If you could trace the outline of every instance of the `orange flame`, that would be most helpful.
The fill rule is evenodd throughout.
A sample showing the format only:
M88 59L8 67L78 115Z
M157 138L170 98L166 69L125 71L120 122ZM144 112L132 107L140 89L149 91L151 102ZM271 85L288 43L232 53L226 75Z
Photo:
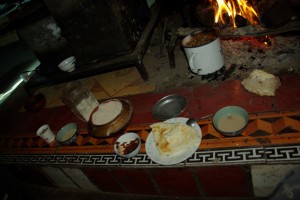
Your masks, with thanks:
M237 27L235 19L236 16L239 15L243 17L249 21L251 25L257 25L258 23L258 15L254 9L247 1L248 0L216 0L217 2L217 7L215 10L215 23L219 23L226 24L226 20L224 18L224 13L228 15L231 19L232 25L235 27Z

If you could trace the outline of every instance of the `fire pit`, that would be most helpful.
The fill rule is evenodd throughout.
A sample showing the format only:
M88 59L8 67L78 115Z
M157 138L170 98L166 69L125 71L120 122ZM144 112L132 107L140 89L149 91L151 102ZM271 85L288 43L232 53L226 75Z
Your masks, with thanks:
M201 75L202 79L210 80L242 79L247 77L252 70L256 69L261 69L273 74L288 73L299 73L300 53L300 37L299 33L300 27L300 21L297 13L292 10L297 10L298 6L293 1L273 0L268 1L264 0L259 1L255 0L250 1L224 0L219 0L215 1L206 1L201 4L195 6L196 17L199 23L198 25L200 28L213 29L219 34L225 62L224 67L214 73L206 75Z

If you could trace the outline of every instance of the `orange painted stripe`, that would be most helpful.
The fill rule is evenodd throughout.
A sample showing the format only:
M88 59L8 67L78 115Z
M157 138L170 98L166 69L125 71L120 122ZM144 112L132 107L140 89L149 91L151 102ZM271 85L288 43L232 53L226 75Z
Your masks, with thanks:
M212 118L197 121L202 131L202 141L198 150L205 149L230 148L241 147L258 147L274 145L299 144L300 142L300 111L296 111L294 112L264 113L254 114L250 114L250 120L248 125L244 132L240 135L235 137L226 137L216 131L212 124ZM75 142L69 146L62 146L54 142L50 145L45 142L34 134L22 134L14 136L0 136L0 149L1 154L91 154L95 153L104 154L110 154L114 153L113 149L113 145L118 136L105 139L101 138L94 138L88 134L87 130L83 129ZM141 152L145 153L145 142L151 130L149 125L131 125L123 132L135 132L139 134L142 140Z

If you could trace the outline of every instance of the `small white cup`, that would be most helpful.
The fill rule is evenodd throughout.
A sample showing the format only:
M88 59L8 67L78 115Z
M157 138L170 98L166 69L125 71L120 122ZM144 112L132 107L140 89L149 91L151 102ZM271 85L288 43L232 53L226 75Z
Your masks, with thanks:
M60 63L59 62L58 66L62 71L72 72L75 68L76 62L76 58L74 56L70 56L72 57L69 57L64 60Z
M38 129L36 134L48 143L50 143L54 141L55 140L55 136L53 132L50 128L48 124L46 124L42 126Z

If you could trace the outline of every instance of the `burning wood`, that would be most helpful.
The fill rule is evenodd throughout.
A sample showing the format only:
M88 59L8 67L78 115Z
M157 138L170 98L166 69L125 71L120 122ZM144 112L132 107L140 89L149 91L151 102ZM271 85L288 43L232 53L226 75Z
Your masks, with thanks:
M217 0L217 5L215 5L215 23L218 24L225 26L227 23L226 17L231 19L230 20L230 24L231 23L233 27L237 27L237 23L236 21L239 16L244 18L248 20L248 21L251 25L255 25L259 24L258 15L257 13L251 5L245 0Z
M292 18L295 13L292 12L292 4L290 0L251 0L252 3L250 4L245 0L217 0L217 4L215 4L215 22L223 29L219 29L222 38L227 37L254 36L275 35L284 33L294 31L300 30L300 20L292 21ZM238 26L238 19L242 18L246 19L251 25ZM229 21L229 16L231 20L230 23L225 20Z
M220 35L225 37L236 36L252 36L273 35L298 30L300 22L296 16L298 16L297 12L291 8L298 6L288 0L218 0L209 0L209 3L198 5L196 8L196 16L200 23L205 27L214 28L221 32Z
M289 32L298 31L300 30L300 21L291 21L280 27L276 28L268 29L270 28L263 27L259 25L253 26L247 26L239 28L227 27L223 29L219 32L223 39L224 38L238 37L245 36L258 36L273 35L277 35Z
M197 5L195 13L201 28L215 29L220 35L225 64L219 71L211 74L200 76L205 80L209 81L213 80L222 81L226 79L240 80L246 78L252 70L263 70L271 74L292 73L300 73L299 62L300 64L300 42L299 38L300 22L298 15L294 8L298 8L296 3L290 3L290 0L248 0L249 2L245 0L207 0L203 4ZM240 26L238 20L241 18L246 21L246 26ZM247 7L243 7L240 3L244 3ZM285 1L287 5L283 5ZM211 15L213 12L213 18Z

